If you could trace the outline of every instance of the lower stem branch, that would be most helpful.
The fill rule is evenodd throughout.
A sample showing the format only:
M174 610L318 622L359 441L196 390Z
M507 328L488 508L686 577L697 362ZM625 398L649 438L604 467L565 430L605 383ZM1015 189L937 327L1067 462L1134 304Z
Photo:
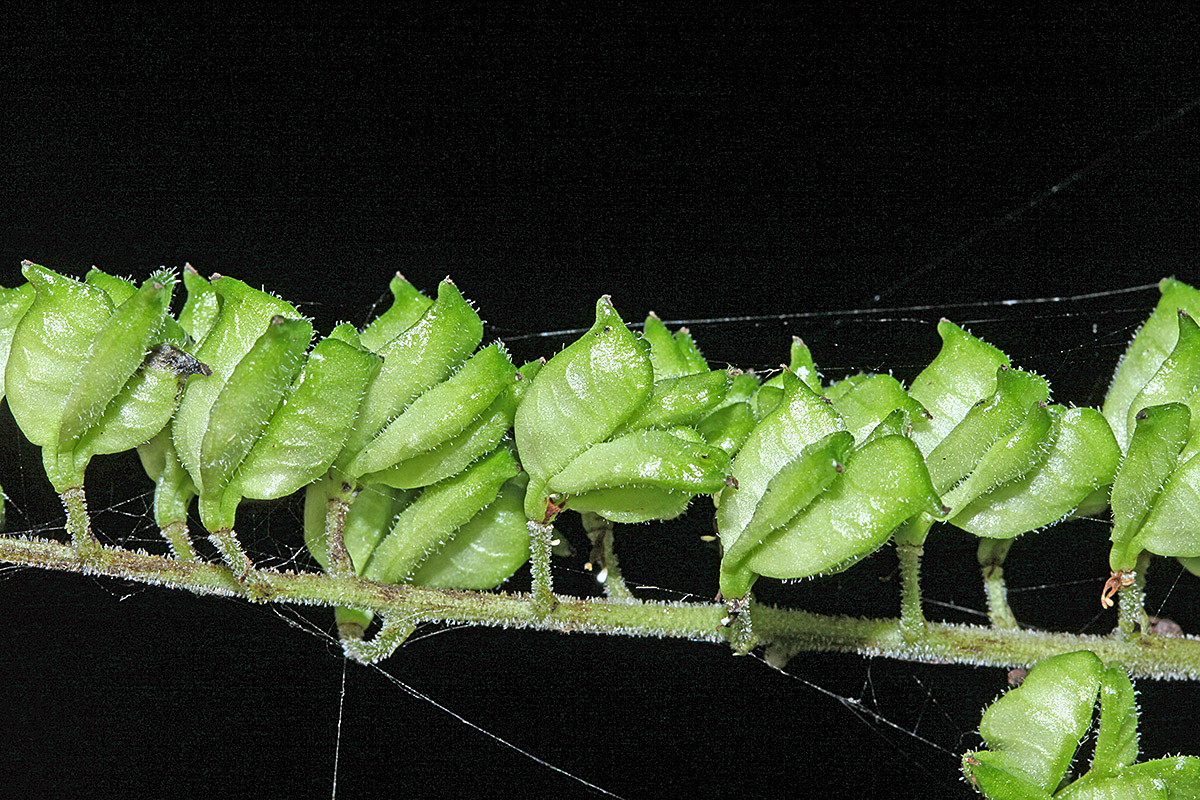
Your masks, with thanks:
M998 667L1026 666L1051 655L1084 649L1093 650L1102 660L1119 662L1136 677L1200 680L1200 638L1168 637L1146 633L1131 641L1120 635L1100 636L929 622L915 638L900 620L824 615L758 604L754 608L754 632L760 645L768 646L771 663L782 664L799 652L841 652L929 663L953 663ZM727 608L716 603L617 602L613 600L551 596L554 604L546 611L544 595L442 590L408 585L379 584L359 577L309 573L287 573L254 569L246 577L268 588L268 601L361 608L414 623L439 622L689 640L728 644L729 631L720 627ZM85 559L71 546L49 539L0 537L0 561L20 565L108 576L183 589L200 594L239 596L245 592L242 582L223 564L192 562L103 546L97 559Z

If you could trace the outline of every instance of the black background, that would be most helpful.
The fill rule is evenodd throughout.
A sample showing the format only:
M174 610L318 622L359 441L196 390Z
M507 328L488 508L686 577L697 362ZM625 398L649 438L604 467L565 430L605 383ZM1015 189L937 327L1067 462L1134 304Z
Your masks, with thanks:
M519 358L552 353L568 340L532 334L587 325L596 296L609 292L627 320L811 313L803 318L690 326L712 362L768 369L785 360L791 334L806 338L828 378L867 368L911 378L938 350L932 323L948 315L1050 378L1060 400L1098 404L1122 347L1157 297L1152 290L1073 301L1005 306L986 301L1070 295L1142 286L1170 273L1195 283L1200 198L1195 20L1160 10L1078 11L1048 19L1006 9L712 4L605 4L603 11L535 5L449 3L401 5L387 14L315 3L288 12L202 5L190 11L99 5L88 14L50 3L5 21L3 139L0 145L0 283L15 284L22 257L79 275L90 265L140 277L162 264L235 275L293 299L326 331L341 318L363 323L396 269L427 291L449 273ZM953 755L975 745L979 710L1004 686L1004 672L807 654L789 665L798 681L712 645L461 629L411 642L383 668L499 736L623 797L800 796L831 790L897 797L966 795ZM34 788L60 796L330 795L343 665L337 648L263 607L69 575L15 569L1 573L0 740L7 794ZM348 667L337 786L339 796L587 796L587 790L412 698L376 670ZM1029 537L1015 546L1009 571L1018 616L1039 625L1103 633L1114 621L1094 613L1104 571L1104 526L1083 524ZM630 579L664 588L647 597L713 596L717 554L698 540L707 518L697 511L670 529L628 528L618 541ZM839 578L760 590L766 599L860 615L895 614L894 555L887 549ZM144 517L148 496L131 457L98 459L88 476L101 535L130 546L160 548ZM1197 750L1195 685L1141 682L1145 754ZM61 525L34 451L17 443L10 420L3 435L11 529ZM966 535L935 531L925 566L930 599L980 609L983 601ZM280 565L300 547L294 503L247 510L242 534L263 563ZM1167 563L1155 572L1151 606L1196 632L1197 588ZM578 559L555 563L563 591L595 592ZM862 702L887 721L862 715L802 681ZM330 630L327 612L286 610L285 617ZM931 617L977 622L975 616L931 603Z

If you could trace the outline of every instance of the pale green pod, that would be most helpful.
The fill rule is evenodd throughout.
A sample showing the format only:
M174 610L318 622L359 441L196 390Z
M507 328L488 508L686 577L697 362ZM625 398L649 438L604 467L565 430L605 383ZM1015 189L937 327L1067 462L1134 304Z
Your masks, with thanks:
M472 356L455 374L426 391L381 430L345 468L345 475L354 480L365 474L378 472L429 452L439 445L461 434L486 411L514 380L516 369L505 351L498 345L491 345Z
M1111 484L1120 458L1120 451L1106 421L1098 411L1088 408L1066 408L1056 405L1048 408L1053 424L1053 431L1047 439L1048 453L1035 464L1022 468L1020 477L997 486L970 501L948 521L955 526L979 536L1007 539L1054 523L1071 513L1075 513L1098 491L1102 497L1096 504L1107 507L1107 486Z
M943 318L936 327L943 343L938 355L913 381L908 393L929 413L929 418L914 425L912 437L922 452L928 455L963 419L977 402L995 394L998 368L1010 366L1008 357L998 349L975 337Z
M773 477L809 446L829 435L843 431L841 419L831 404L811 391L808 386L790 373L784 373L782 380L786 393L775 409L755 427L732 462L732 483L722 493L717 520L723 546L727 551L732 548L751 521Z
M786 525L830 487L844 471L846 459L853 448L853 438L848 432L840 431L829 435L807 446L779 469L771 479L748 524L737 537L727 537L731 543L727 546L721 562L721 593L728 597L741 597L748 591L756 576L745 567L746 560L761 547L770 534Z
M209 281L198 274L191 266L186 265L183 272L183 281L187 294L187 298L178 318L179 324L196 343L205 339L215 323L221 309L221 297Z
M446 379L471 355L482 339L482 321L451 281L446 280L439 285L437 299L416 322L375 351L385 360L378 374L368 387L357 419L342 453L335 462L337 468L344 468L394 419L418 397Z
M942 495L944 505L949 508L943 514L948 518L959 514L969 503L1003 485L1018 480L1041 464L1049 453L1052 443L1053 418L1045 405L1036 404L1029 407L1022 422L994 442L978 459L971 472L950 490Z
M58 275L28 261L22 267L37 294L14 331L6 369L8 398L15 418L30 441L43 447L43 460L52 483L59 492L82 484L84 472L92 455L129 449L153 437L166 423L174 406L177 375L141 370L149 352L162 333L174 279L169 274L156 273L115 308L105 290Z
M191 470L203 497L212 496L226 487L266 428L272 416L283 402L300 368L312 334L312 325L306 320L292 320L277 316L233 369L221 392L214 401L203 434L198 470Z
M63 453L74 448L80 437L99 423L107 407L143 364L147 354L162 332L174 282L173 276L157 273L115 308L93 342L86 362L79 366L80 380L76 381L64 403L58 437L58 450ZM157 426L149 435L128 445L132 447L147 440L165 425L170 409L159 419ZM172 407L175 393L170 390L168 398Z
M652 390L653 374L650 359L637 339L626 327L606 296L597 301L595 322L589 331L550 360L536 375L516 411L514 423L515 440L522 465L529 474L530 481L525 507L529 519L543 521L555 513L548 504L547 482L584 450L607 439L644 404Z
M689 373L700 372L709 370L707 361L696 344L688 328L684 327L679 329L674 336L677 348L687 366Z
M1138 392L1129 408L1126 423L1126 431L1134 431L1137 412L1147 407L1172 402L1180 402L1188 406L1191 413L1191 440L1184 452L1185 457L1200 450L1200 394L1200 329L1192 319L1181 311L1178 316L1178 335L1175 345L1143 388Z
M740 402L724 406L709 414L697 424L697 430L709 444L721 449L732 458L737 453L757 422L748 403Z
M374 485L361 487L351 500L343 525L343 543L356 571L361 574L371 554L382 538L391 528L397 514L417 496L416 491L404 491ZM306 547L323 569L328 570L327 501L337 493L343 483L335 477L328 475L306 487L304 511L304 531Z
M694 425L708 412L715 408L725 395L729 384L728 374L722 370L713 370L658 380L654 383L651 395L637 412L621 426L620 431L629 431L646 428L660 428L684 425Z
M853 436L856 442L863 442L881 422L896 410L901 410L907 421L907 427L911 427L915 420L925 418L925 410L904 389L898 380L889 375L875 374L861 374L852 376L830 386L825 393L843 419L847 429Z
M389 283L389 289L393 298L391 306L362 330L360 340L362 346L370 350L377 352L385 345L410 328L424 315L433 302L419 291L398 272Z
M547 482L546 489L556 505L582 511L593 511L616 522L642 522L663 517L662 493L667 493L670 500L666 507L675 510L678 498L716 492L723 486L729 467L728 458L722 450L710 446L690 428L669 430L639 430L593 446L578 456ZM637 498L638 490L646 490L647 501ZM616 502L619 497L628 505L622 506ZM618 494L611 490L625 490Z
M1103 405L1102 412L1109 422L1119 445L1125 450L1133 433L1133 422L1129 415L1134 400L1155 374L1176 345L1179 329L1178 312L1182 310L1194 319L1200 318L1200 291L1171 277L1160 282L1161 299L1152 313L1131 341L1117 368Z
M651 312L644 324L641 337L649 346L649 353L655 381L660 381L685 376L698 371L691 360L684 353L675 337L671 334L659 317ZM706 365L700 369L707 370Z
M1006 367L997 369L994 393L972 405L957 423L926 455L928 468L935 487L939 492L946 492L973 471L993 446L1017 428L1026 417L1031 406L1047 401L1049 390L1046 380L1034 374ZM916 430L921 426L919 419L914 426L913 440L917 442Z
M273 499L287 495L312 482L326 472L342 448L349 429L354 421L367 385L379 369L380 359L370 352L328 337L318 343L308 355L297 379L238 469L236 482L243 497L258 499Z
M1020 686L1008 692L985 711L979 731L989 749L964 754L962 772L981 793L994 800L1055 797L1067 800L1143 800L1147 798L1178 800L1200 797L1200 758L1176 756L1134 764L1138 752L1137 711L1133 686L1121 666L1103 666L1093 652L1080 651L1046 658L1034 665ZM1078 761L1079 746L1091 723L1098 694L1100 707L1094 754L1088 772L1064 786L1072 760Z
M35 291L33 285L27 282L16 288L0 288L0 398L4 397L4 376L13 337L17 325L35 299Z
M979 731L989 749L968 754L964 757L963 772L988 796L1003 797L1006 785L1034 787L1048 796L1058 788L1091 721L1099 689L1102 666L1098 657L1089 651L1079 651L1043 659L1032 668L1020 686L1009 691L984 712Z
M1135 690L1126 672L1118 665L1106 667L1101 673L1099 689L1100 711L1094 754L1090 770L1091 775L1097 776L1117 774L1135 762L1139 751L1138 719Z
M206 494L202 471L214 471L213 477L223 484L244 455L248 442L243 436L235 445L243 452L222 456L220 466L205 465L205 454L219 455L225 452L223 440L215 438L209 441L209 448L202 452L212 419L214 405L223 393L234 371L272 324L273 319L298 319L299 315L291 304L230 277L221 276L208 283L220 302L219 312L195 351L196 358L210 366L211 375L202 380L194 380L189 383L181 399L172 424L174 443L180 460L188 470L202 495ZM304 349L292 341L288 349L293 354L287 366L294 368L281 389L279 375L264 401L290 384ZM237 426L245 419L241 411L220 417L220 425ZM236 388L225 404L227 409L238 409L230 401L239 391L257 392L255 387L243 385ZM202 296L208 295L197 275L192 281ZM265 424L265 419L253 422Z
M362 573L368 579L390 583L409 582L426 559L446 545L456 531L494 501L502 485L518 474L519 468L513 455L507 449L499 449L460 474L427 488L398 515L392 528L373 550Z
M1145 408L1137 414L1136 426L1113 484L1111 499L1114 524L1111 536L1113 544L1110 554L1110 566L1113 571L1132 570L1141 551L1148 548L1139 540L1141 532L1152 510L1160 500L1169 480L1179 465L1179 455L1188 441L1191 415L1187 407L1179 402ZM1196 553L1158 553L1164 555L1200 555Z
M523 506L528 477L522 473L504 483L495 500L464 525L457 529L448 544L425 560L415 573L412 582L417 585L448 589L483 590L494 588L510 578L529 558L531 541Z
M416 488L433 484L462 471L480 457L496 448L504 438L511 426L517 403L516 393L511 384L479 416L460 432L431 450L409 458L394 466L362 476L361 481L367 484L382 484L398 488Z
M165 428L151 440L137 448L139 458L148 476L155 482L154 513L156 522L161 530L173 524L186 523L190 504L197 492L190 477L178 459L169 428Z
M101 290L27 262L23 266L23 273L36 292L33 302L16 326L6 367L6 393L12 413L27 439L37 446L56 448L64 408L78 378L80 365L87 361L93 341L111 316L113 307L106 293Z
M787 524L768 535L759 549L746 560L746 567L759 575L784 579L800 578L841 571L881 547L900 524L917 513L935 513L940 505L919 452L911 441L901 436L886 436L867 443L849 455L842 476Z

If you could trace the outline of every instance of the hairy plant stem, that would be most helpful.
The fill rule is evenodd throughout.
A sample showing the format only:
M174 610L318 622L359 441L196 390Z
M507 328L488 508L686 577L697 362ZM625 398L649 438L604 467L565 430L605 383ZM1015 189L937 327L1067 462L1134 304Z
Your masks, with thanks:
M1051 655L1083 649L1092 650L1103 659L1122 663L1135 677L1200 680L1200 638L1144 634L1132 640L1120 635L1098 636L927 622L919 636L911 638L899 619L871 619L826 615L754 604L754 633L772 663L779 664L802 652L842 652L930 663L953 663L1000 667L1026 666ZM634 602L560 596L547 611L538 595L440 590L408 585L379 584L359 577L252 569L248 577L267 592L256 601L362 608L414 624L438 622L690 640L728 644L730 631L720 626L727 608L717 603ZM247 589L226 565L187 561L103 546L94 558L84 558L71 546L49 539L0 537L0 561L20 565L106 576L188 590L202 595L247 596Z
M989 618L995 627L1009 629L1019 628L1019 624L1008 603L1006 586L1002 565L1012 544L1012 539L998 539L980 538L977 554L987 600Z
M338 491L327 498L325 529L328 565L328 571L332 574L341 576L354 574L354 566L345 545L344 537L345 521L355 494L354 488L348 482L344 482L338 487Z
M607 596L614 599L636 599L624 580L614 548L615 523L592 512L585 512L580 515L585 530L593 546L589 558L588 568L597 570L597 579L603 586Z
M927 514L918 514L896 530L895 536L901 585L901 613L900 622L905 638L911 641L919 640L925 634L926 620L923 611L920 583L920 563L923 552L923 545L933 521Z
M175 521L160 529L161 534L168 543L176 557L184 561L199 561L199 555L195 549L189 534L186 521Z
M1149 619L1144 605L1145 597L1146 574L1150 561L1149 554L1143 552L1139 557L1131 584L1122 587L1118 593L1118 631L1126 640L1135 641L1150 630Z
M341 636L344 654L348 657L363 664L372 664L387 658L412 634L418 623L417 618L390 614L385 616L381 628L371 640L365 641L359 638Z
M268 588L257 579L253 563L241 545L233 529L225 529L212 532L208 538L217 548L237 580L244 588L252 600L265 598Z
M67 517L66 528L71 537L75 548L81 557L97 559L103 557L103 549L91 529L84 486L77 486L65 490L61 493L60 498L65 508Z
M553 591L551 565L550 561L554 529L552 525L528 521L528 528L530 535L530 565L533 585L531 596L534 611L543 619L552 613L557 603Z

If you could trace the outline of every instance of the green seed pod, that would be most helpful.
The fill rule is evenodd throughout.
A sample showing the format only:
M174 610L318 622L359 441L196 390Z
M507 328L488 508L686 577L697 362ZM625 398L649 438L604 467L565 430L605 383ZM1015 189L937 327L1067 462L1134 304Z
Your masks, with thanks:
M881 436L852 451L852 436L842 429L843 422L830 402L816 394L788 371L782 378L784 396L777 406L751 433L732 464L733 481L722 493L716 522L726 552L722 560L721 591L727 599L746 595L758 575L787 579L839 571L879 548L902 521L921 511L934 513L940 506L921 457L913 443L901 436Z
M986 710L979 730L989 749L964 754L962 772L979 791L993 800L1058 797L1076 800L1138 800L1151 797L1164 799L1194 797L1200 787L1200 758L1176 756L1134 764L1138 751L1137 714L1133 685L1120 666L1103 667L1097 657L1087 650L1045 658L1033 667L1019 687L1011 690ZM1094 754L1088 772L1067 785L1062 784L1091 722L1098 694L1100 707Z
M374 351L384 359L380 371L368 386L357 419L335 464L335 469L343 471L371 446L375 439L418 398L451 376L475 350L482 338L482 322L451 281L446 280L439 286L437 300L424 311L415 322ZM401 326L421 303L402 291L397 297L398 304L406 297L404 313L392 318L384 328ZM358 472L377 471L394 465L375 459ZM473 415L461 423L460 431L474 419ZM383 338L382 328L377 338L369 335L368 339Z
M368 579L389 583L410 582L426 559L447 545L454 535L483 509L494 502L502 485L518 474L519 468L511 452L506 449L500 449L477 462L464 472L423 490L418 497L398 514L391 529L373 550L361 571Z
M1044 456L1035 458L1014 469L1010 481L996 481L994 487L966 502L948 521L955 526L979 536L1007 538L1057 522L1068 512L1077 512L1090 496L1097 493L1102 497L1100 504L1107 505L1107 487L1112 481L1120 456L1120 451L1106 421L1098 411L1088 408L1069 408L1053 404L1047 408L1052 424L1050 433L1039 446L1049 448ZM950 506L955 503L947 496L946 501Z
M255 393L254 405L275 408L300 365L300 358L309 343L303 340L303 325L272 325L273 318L297 320L300 316L291 304L230 277L217 277L209 285L220 302L219 311L196 350L196 357L211 368L212 376L188 383L172 424L173 437L178 456L203 496L205 492L203 471L210 472L221 488L254 441L249 434L260 432L267 419L251 419L231 400L240 392ZM277 329L262 346L261 355L271 350L286 358L285 368L259 358L243 367L243 377L258 372L272 377L273 384L266 387L240 380L222 406L231 413L217 419L238 452L226 453L223 439L215 437L204 447L216 403L230 383L233 373L270 328ZM191 285L197 287L196 297L207 298L203 280L195 275ZM220 464L206 466L205 455L214 458L220 455Z
M1134 337L1119 364L1104 402L1102 412L1111 425L1114 434L1123 451L1127 448L1134 427L1131 412L1135 414L1141 409L1132 409L1135 399L1143 390L1175 347L1179 336L1178 314L1181 310L1194 319L1200 318L1200 291L1169 277L1159 283L1161 298L1155 309ZM1179 401L1183 398L1174 397L1168 399Z
M6 368L6 391L15 418L29 440L42 447L47 474L58 492L82 484L84 471L92 455L129 449L153 437L167 422L175 402L175 376L167 374L158 388L144 387L149 393L130 392L115 410L111 406L142 366L150 349L161 339L174 280L168 273L157 273L116 307L105 291L26 262L22 270L37 294L15 329Z
M484 590L497 587L513 575L529 559L530 539L523 507L528 477L523 472L504 484L495 500L454 533L448 544L425 560L415 573L412 581L417 585L449 589Z
M0 398L4 397L4 376L13 338L17 325L35 299L35 291L32 284L26 283L16 288L0 288Z
M394 299L390 308L365 327L361 333L361 343L363 347L378 352L381 348L417 323L433 302L419 291L398 272L388 285Z
M368 384L380 367L380 359L372 353L335 339L326 338L313 347L281 407L276 411L240 466L236 478L243 496L256 499L271 499L287 495L307 485L325 473L341 450L350 427L353 423Z
M714 370L658 380L654 383L651 395L639 411L622 425L621 431L631 431L646 428L659 428L695 424L719 403L725 395L729 385L729 375L723 370Z
M392 467L361 476L363 484L382 484L397 488L416 488L433 484L462 471L479 458L497 447L511 426L517 403L516 382L508 385L484 411L458 433L426 452L415 455Z
M996 348L971 335L944 318L936 327L944 343L938 355L913 381L908 393L929 413L928 421L915 425L911 436L922 452L928 454L960 423L975 404L995 393L998 367L1009 367L1009 358Z
M721 449L732 458L737 453L757 422L748 403L740 402L724 406L709 414L697 424L697 430L710 445Z
M476 353L455 374L425 392L389 423L355 457L344 470L347 478L356 479L365 474L387 470L408 460L426 455L435 448L459 436L483 416L515 379L516 369L500 345L492 345Z
M646 320L641 334L642 338L649 346L649 353L655 380L660 381L684 376L707 369L707 365L702 366L699 370L695 368L693 358L683 352L677 339L672 335L658 316L651 312Z
M694 422L720 401L728 381L724 372L697 372L653 381L655 347L664 369L674 374L687 365L674 340L654 316L648 322L650 346L630 333L605 296L597 303L594 327L548 362L526 390L515 416L515 436L522 463L531 478L524 508L530 520L546 523L564 508L595 513L612 521L628 522L677 517L695 494L715 492L723 484L729 459L722 449L709 445L695 430L680 424ZM648 426L663 426L667 430L650 430Z
M945 492L969 475L989 451L1014 431L1026 418L1032 406L1046 402L1049 392L1045 380L1031 373L1002 366L995 375L995 391L970 407L958 422L926 455L931 478L939 492ZM924 427L921 420L914 427L913 439L917 440L916 431Z
M148 442L137 448L138 456L147 474L155 483L154 513L156 522L161 530L179 524L186 525L189 505L197 492L189 475L178 459L169 428L165 429Z
M985 711L979 731L989 749L964 755L963 769L968 778L990 797L1050 796L1059 786L1085 733L1090 725L1099 689L1102 666L1098 657L1089 651L1079 651L1044 659L1035 665L1018 688L1010 690Z
M863 442L890 414L899 409L905 419L904 429L910 429L917 419L927 418L924 409L904 389L900 382L889 375L860 373L831 385L824 393L842 417L847 429L853 435L855 442Z
M1129 407L1125 427L1126 431L1134 431L1137 413L1146 407L1173 402L1188 404L1191 414L1191 440L1184 454L1189 455L1200 450L1200 437L1195 436L1200 429L1200 352L1200 328L1186 313L1180 312L1178 316L1178 334L1174 346L1155 372L1137 394Z
M1186 458L1183 454L1189 437L1190 415L1186 406L1175 402L1143 409L1138 415L1133 435L1113 486L1112 501L1114 521L1110 566L1114 572L1134 570L1139 554L1143 551L1165 556L1200 557L1200 509L1196 506L1195 497L1200 488L1200 454Z
M525 506L528 519L544 521L555 512L548 512L549 494L546 483L586 449L607 439L644 404L652 390L653 374L650 359L636 338L630 333L606 296L597 301L595 323L589 331L550 360L537 374L517 409L514 424L515 439L522 465L531 478Z
M205 339L215 323L221 308L221 297L211 283L198 274L190 265L184 265L183 280L188 296L178 319L179 324L195 343Z
M688 374L705 371L709 368L706 360L696 344L688 329L684 327L675 333L674 338L679 352L687 366Z
M590 511L612 521L628 523L671 518L682 512L693 495L715 492L722 488L729 468L728 458L722 450L711 447L691 428L677 428L669 430L640 430L597 444L578 456L548 481L546 488L556 505L579 511Z

